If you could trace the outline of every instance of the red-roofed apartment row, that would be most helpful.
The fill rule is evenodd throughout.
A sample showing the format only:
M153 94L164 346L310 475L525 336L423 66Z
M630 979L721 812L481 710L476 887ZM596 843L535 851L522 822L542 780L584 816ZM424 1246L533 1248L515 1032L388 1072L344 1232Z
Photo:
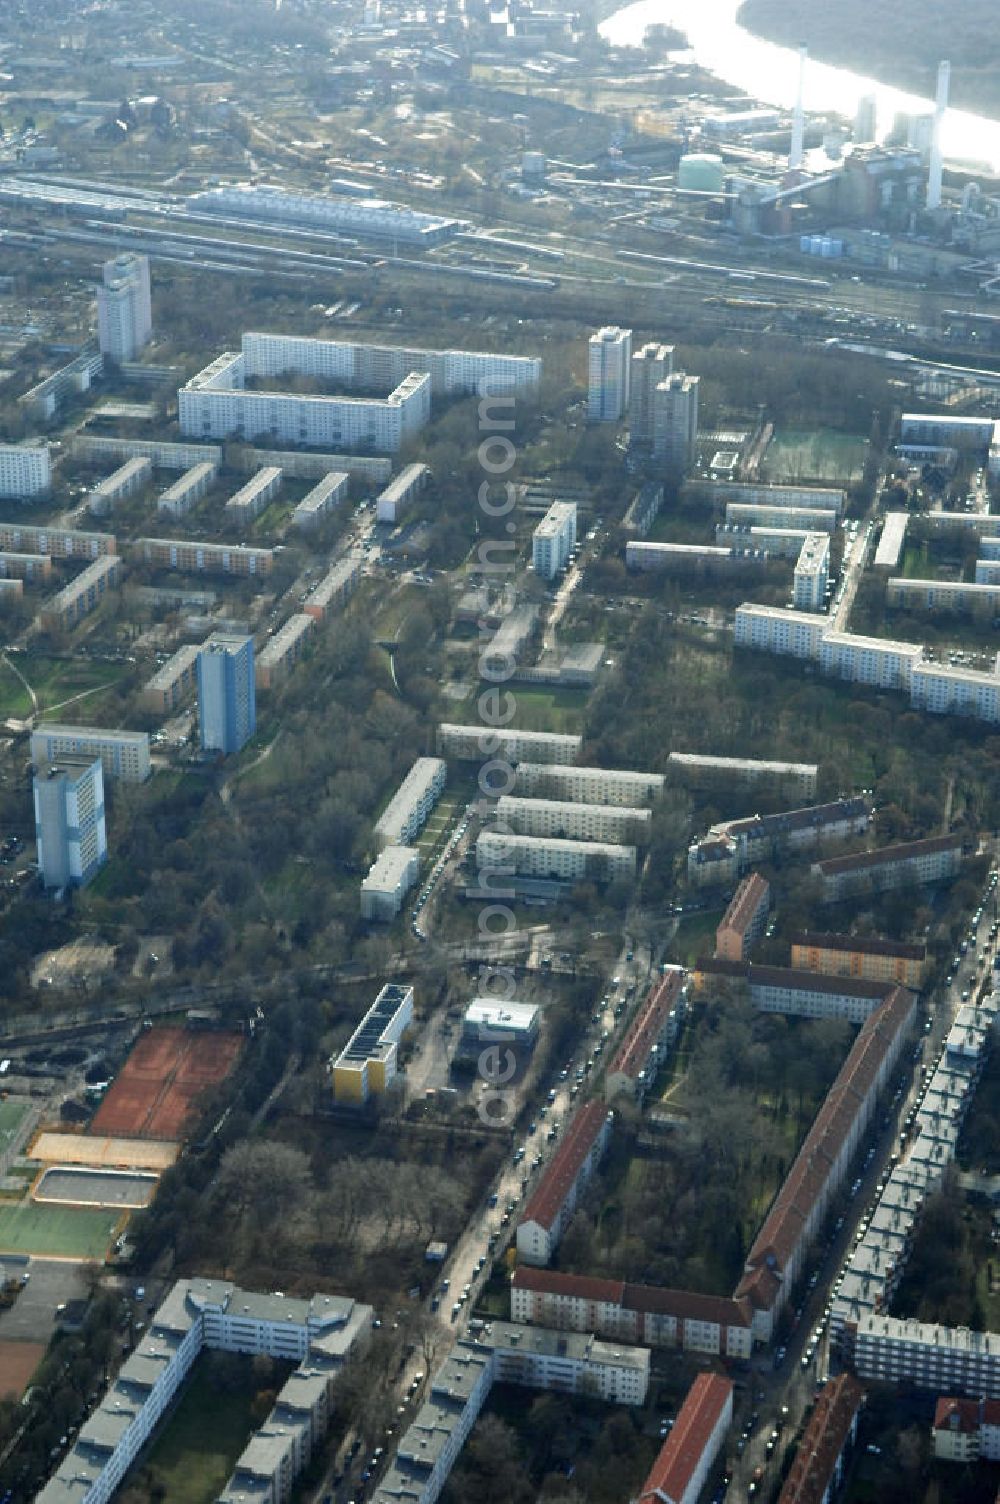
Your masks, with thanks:
M624 1092L640 1100L655 1074L659 1050L676 1036L686 999L684 969L672 965L664 974L656 979L625 1033L619 1046L609 1064L605 1079L605 1098L609 1103Z
M858 1416L864 1399L864 1389L850 1374L844 1374L830 1380L824 1385L802 1437L779 1499L779 1504L826 1504L833 1496L842 1478L846 1452L856 1436Z
M716 931L715 956L738 962L746 959L753 941L764 932L770 903L770 887L766 880L755 872L747 875L740 883Z
M968 1463L980 1459L994 1461L1000 1460L1000 1401L988 1399L971 1399L942 1396L937 1402L931 1435L934 1454L937 1459Z
M590 1101L577 1112L541 1180L527 1202L517 1228L516 1246L519 1257L529 1264L544 1265L548 1263L576 1205L580 1189L587 1181L603 1155L611 1130L612 1115L603 1102Z
M591 1331L606 1339L654 1347L665 1347L748 1360L751 1355L753 1340L750 1309L746 1302L670 1289L520 1266L515 1270L511 1284L511 1313L513 1321L581 1332Z
M722 1445L732 1420L733 1400L733 1383L729 1380L714 1373L702 1373L696 1377L681 1408L671 1433L657 1457L641 1491L639 1504L695 1504Z
M825 1214L863 1140L882 1089L895 1064L913 1020L916 998L907 990L897 986L862 1025L851 1051L833 1084L749 1252L743 1276L734 1293L736 1299L747 1298L753 1307L753 1334L762 1341L771 1340L774 1325L802 1269L806 1252L818 1233Z

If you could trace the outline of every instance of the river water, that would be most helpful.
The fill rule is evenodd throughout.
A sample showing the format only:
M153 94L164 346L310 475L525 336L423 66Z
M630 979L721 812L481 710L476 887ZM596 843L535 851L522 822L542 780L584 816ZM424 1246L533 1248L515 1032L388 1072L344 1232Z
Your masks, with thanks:
M613 45L641 47L646 28L657 23L671 24L688 36L692 60L716 77L766 104L788 109L795 104L799 71L798 51L760 40L736 23L741 0L638 0L607 18L599 28L603 37ZM861 96L876 95L880 136L888 130L896 111L928 113L933 107L932 99L915 96L849 70L809 60L806 70L804 100L807 111L834 112L852 119ZM1000 121L949 108L942 127L942 149L948 160L985 164L1000 172ZM936 67L928 83L933 89Z

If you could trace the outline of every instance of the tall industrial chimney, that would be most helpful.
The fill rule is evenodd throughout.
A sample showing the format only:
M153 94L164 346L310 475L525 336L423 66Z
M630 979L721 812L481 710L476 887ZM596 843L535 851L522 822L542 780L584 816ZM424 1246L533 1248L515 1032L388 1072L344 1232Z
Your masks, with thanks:
M942 61L938 66L937 85L926 194L926 209L935 211L941 207L942 172L942 155L940 138L944 114L947 108L950 77L950 62Z
M800 66L796 101L794 110L788 166L793 169L801 167L803 156L804 128L803 98L805 67L808 53L805 46L801 46L799 50Z

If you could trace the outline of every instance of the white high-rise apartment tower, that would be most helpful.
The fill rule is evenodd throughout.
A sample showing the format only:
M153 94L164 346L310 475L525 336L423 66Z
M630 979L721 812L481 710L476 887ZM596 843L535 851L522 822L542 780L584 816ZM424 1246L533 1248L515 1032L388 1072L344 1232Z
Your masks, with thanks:
M148 259L141 255L125 253L103 264L103 283L97 290L98 339L101 352L113 362L120 363L135 359L139 351L149 340L152 329L150 280Z
M624 415L629 404L632 331L607 325L593 334L589 341L588 364L588 418L592 421L619 421Z
M698 427L698 411L699 377L680 372L675 372L656 387L653 393L653 457L662 461L669 472L681 476L695 464Z
M628 411L630 434L630 443L634 446L651 447L653 442L653 397L656 387L672 374L674 346L651 341L636 351L631 360L630 394Z

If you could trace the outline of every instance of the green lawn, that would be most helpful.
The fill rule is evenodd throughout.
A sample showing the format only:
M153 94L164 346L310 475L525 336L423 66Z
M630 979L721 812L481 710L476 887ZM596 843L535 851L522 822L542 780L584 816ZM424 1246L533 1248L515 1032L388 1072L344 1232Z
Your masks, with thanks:
M126 665L78 658L57 659L25 653L18 655L17 667L35 691L42 710L89 690L99 691L114 683L124 674ZM24 717L31 712L30 698L20 681L5 664L0 663L0 716ZM94 693L73 709L73 720L86 723L88 719L88 706L99 701L99 693Z
M725 910L721 908L686 915L680 920L673 938L669 943L670 958L689 968L699 956L710 955L714 952L715 932Z
M551 689L541 686L515 683L504 689L516 703L515 723L519 729L540 730L563 734L576 734L582 732L589 690L583 689Z
M9 1099L0 1103L0 1149L5 1148L16 1134L28 1110L29 1103Z
M159 1499L161 1504L211 1504L222 1490L254 1429L250 1411L254 1395L250 1357L245 1360L246 1383L238 1386L221 1385L214 1355L207 1354L198 1360L178 1403L147 1455L140 1471L151 1480L150 1496Z
M111 1242L119 1231L120 1215L108 1210L67 1207L25 1201L20 1203L0 1205L0 1253L10 1253L59 1256L86 1259L103 1259Z
M29 696L20 681L4 662L0 662L0 717L5 718L9 716L20 718L26 717L31 712L31 704Z

